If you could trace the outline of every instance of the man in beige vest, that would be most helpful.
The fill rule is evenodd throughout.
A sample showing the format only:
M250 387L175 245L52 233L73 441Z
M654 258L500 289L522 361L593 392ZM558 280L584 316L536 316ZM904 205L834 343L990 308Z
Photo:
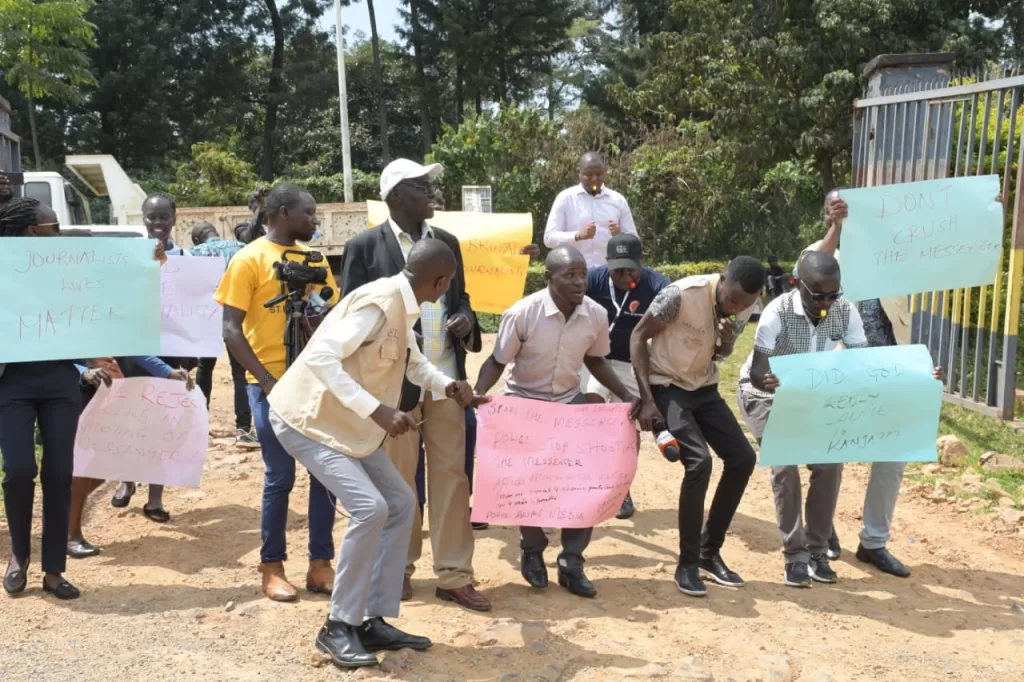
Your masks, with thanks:
M404 270L396 276L377 280L353 291L332 310L298 358L270 393L270 421L281 445L334 495L351 517L341 545L328 619L317 637L316 646L342 668L376 665L375 651L408 648L422 650L432 645L429 639L406 634L383 620L398 616L406 556L416 505L414 494L384 450L384 442L418 428L411 415L398 409L403 379L456 400L462 407L477 403L466 381L455 381L434 367L419 350L412 330L424 301L435 301L446 292L457 268L455 254L440 240L422 239L411 250Z
M701 572L719 584L738 588L744 584L742 578L727 567L719 551L757 460L735 416L718 392L719 373L716 363L732 354L735 335L741 332L758 302L766 271L758 259L742 255L731 262L724 274L687 277L661 290L631 334L630 350L641 401L638 418L643 430L668 431L678 444L685 473L681 488L679 512L680 558L675 574L676 587L684 594L700 597L707 595ZM712 468L709 445L723 461L724 469L702 534L704 504Z

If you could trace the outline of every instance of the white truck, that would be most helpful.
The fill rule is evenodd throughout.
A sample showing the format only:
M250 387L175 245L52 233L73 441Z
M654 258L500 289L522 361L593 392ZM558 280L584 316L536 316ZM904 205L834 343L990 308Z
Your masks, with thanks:
M76 227L113 236L144 236L142 206L146 193L139 185L133 182L112 155L73 155L65 158L65 166L95 195L110 198L112 225L96 225L92 223L87 199L72 184L57 172L25 172L22 196L35 198L54 209L63 228ZM339 269L345 242L367 226L367 208L365 203L318 205L321 237L308 245L326 255L334 270ZM191 228L198 222L210 222L223 238L233 240L235 225L250 221L251 213L246 206L228 207L178 208L173 240L176 244L191 248Z

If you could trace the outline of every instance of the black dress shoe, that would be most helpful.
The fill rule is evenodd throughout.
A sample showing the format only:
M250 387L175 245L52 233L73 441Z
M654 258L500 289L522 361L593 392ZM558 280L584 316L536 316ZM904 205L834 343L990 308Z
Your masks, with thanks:
M859 545L856 552L856 557L860 562L872 564L882 572L899 577L909 577L911 573L909 569L890 553L886 548L872 549L868 549Z
M544 564L542 552L523 552L521 559L521 573L525 580L532 586L536 588L546 588L548 585L548 575L546 566Z
M328 619L318 634L316 641L316 650L330 655L333 663L340 668L355 668L378 665L377 657L366 650L362 643L356 627L343 622Z
M708 556L701 556L699 563L699 567L704 574L714 582L720 585L732 587L741 587L746 584L741 577L727 566L719 553L717 552Z
M419 651L426 650L432 646L431 640L426 637L411 635L400 630L389 624L381 617L367 619L358 630L359 637L364 647L369 651L395 651L406 648Z
M483 522L472 522L471 525L472 530L478 531L487 530L489 527L489 523Z
M704 597L707 593L706 585L700 577L700 571L698 566L681 566L677 566L674 578L678 590L684 594L696 597Z
M19 594L25 590L27 585L27 575L25 570L11 570L10 564L3 578L3 587L6 592L11 595Z
M66 580L62 579L53 586L49 586L44 578L42 588L44 592L50 593L60 600L73 600L80 597L80 591Z
M591 581L585 575L582 568L566 571L558 570L558 584L566 589L572 594L586 598L592 598L596 596L597 592Z
M80 540L69 540L67 543L67 555L72 558L78 559L87 558L101 554L100 548L94 546L86 540L82 539Z
M633 516L635 512L635 507L630 494L628 491L625 497L616 516L617 519L624 520Z

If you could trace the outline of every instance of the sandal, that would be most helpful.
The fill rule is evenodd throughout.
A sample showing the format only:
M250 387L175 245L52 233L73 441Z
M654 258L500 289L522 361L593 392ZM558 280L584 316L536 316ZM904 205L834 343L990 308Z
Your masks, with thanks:
M61 600L72 600L80 597L80 591L66 580L62 579L58 582L56 586L52 588L48 586L44 577L43 584L43 591L51 593L57 598Z
M10 566L8 566L8 572L4 575L3 582L3 587L6 592L11 595L19 594L25 590L27 585L27 575L25 571L20 569L18 570L10 571Z
M169 521L172 516L162 508L151 508L144 504L143 508L143 512L146 517L151 520L158 523L165 523Z
M115 494L111 500L111 505L116 508L124 508L128 506L132 497L136 491L136 487L135 483L129 483L127 486L127 494L123 495Z

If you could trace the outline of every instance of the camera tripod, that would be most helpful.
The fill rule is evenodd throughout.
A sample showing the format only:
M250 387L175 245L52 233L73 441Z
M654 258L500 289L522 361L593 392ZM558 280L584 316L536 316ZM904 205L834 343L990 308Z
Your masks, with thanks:
M284 301L287 320L284 335L284 342L286 353L286 367L290 367L301 352L311 335L311 330L306 319L306 314L309 304L303 297L305 286L299 291L290 287L282 294L264 303L264 307L271 308Z

